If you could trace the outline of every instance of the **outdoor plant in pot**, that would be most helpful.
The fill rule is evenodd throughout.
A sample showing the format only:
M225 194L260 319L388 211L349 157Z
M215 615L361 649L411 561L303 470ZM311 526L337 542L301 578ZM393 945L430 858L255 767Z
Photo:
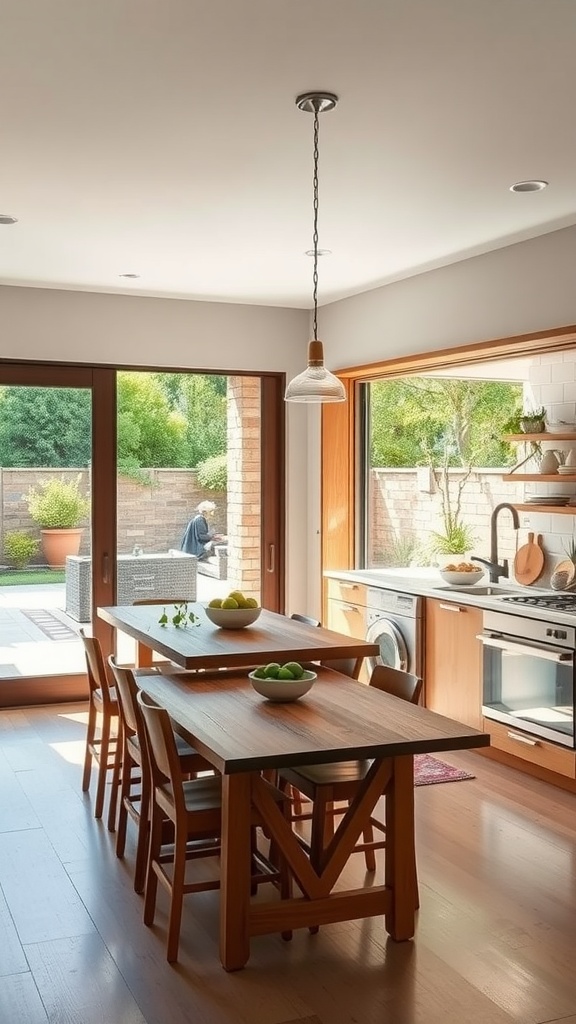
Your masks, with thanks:
M37 487L31 488L25 498L31 518L41 527L42 545L43 553L50 567L54 568L64 566L68 555L78 555L82 533L81 522L89 514L90 502L80 491L81 474L75 480L67 480L62 477L53 477L45 481L40 481Z
M462 495L471 470L469 466L455 484L453 492L451 491L447 464L439 471L434 471L435 482L440 496L441 514L443 530L431 531L430 540L431 552L440 568L451 563L456 555L458 561L462 561L475 543L476 537L472 527L462 521L461 512Z

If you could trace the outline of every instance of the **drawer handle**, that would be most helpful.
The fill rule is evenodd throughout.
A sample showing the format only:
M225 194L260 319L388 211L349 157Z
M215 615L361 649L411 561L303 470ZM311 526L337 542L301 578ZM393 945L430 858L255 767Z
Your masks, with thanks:
M356 584L340 584L340 590L343 591L355 591L359 589L358 585Z
M353 613L357 613L360 611L359 610L358 606L354 605L344 604L342 610L345 612Z
M511 739L517 742L533 747L541 745L535 740L530 739L523 735L511 731L507 731L507 736Z
M452 604L446 604L440 603L440 609L458 613L462 611L462 609L460 606Z

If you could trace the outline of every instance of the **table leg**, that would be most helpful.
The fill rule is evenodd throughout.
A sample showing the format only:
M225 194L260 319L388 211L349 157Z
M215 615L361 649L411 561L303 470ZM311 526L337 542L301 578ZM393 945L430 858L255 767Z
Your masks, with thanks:
M387 931L397 942L413 938L415 927L415 908L417 904L417 887L415 867L414 826L414 790L413 757L408 755L393 759L393 775L385 798L386 829L385 882L391 893L391 897L385 923Z
M223 967L229 971L241 969L248 962L250 942L249 931L251 861L250 829L251 811L251 778L249 773L222 776L222 831L220 917L220 956Z
M140 668L148 668L153 666L153 652L151 648L141 642L137 642L136 649L136 666Z

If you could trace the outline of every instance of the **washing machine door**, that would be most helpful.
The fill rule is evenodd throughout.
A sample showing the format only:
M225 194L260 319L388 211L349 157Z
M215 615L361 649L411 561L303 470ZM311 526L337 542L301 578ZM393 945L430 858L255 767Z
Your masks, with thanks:
M397 624L392 619L382 618L371 624L368 628L366 640L372 643L377 643L380 648L380 656L366 658L370 672L379 664L406 671L409 667L409 656L405 640Z

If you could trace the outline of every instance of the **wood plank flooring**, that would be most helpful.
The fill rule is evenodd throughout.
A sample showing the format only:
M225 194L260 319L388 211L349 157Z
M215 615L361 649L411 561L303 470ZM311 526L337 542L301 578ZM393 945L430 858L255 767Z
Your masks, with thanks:
M166 902L162 892L154 929L142 925L142 901L132 890L134 843L130 822L126 859L119 862L106 826L93 818L92 798L80 793L81 765L85 733L85 709L81 704L0 712L0 1022L8 1024L340 1024L576 1024L576 975L572 964L576 933L576 797L469 752L445 758L475 773L475 780L416 789L418 863L421 903L415 941L395 945L377 919L326 926L316 936L299 930L290 944L273 935L253 940L251 960L243 972L226 974L218 961L218 893L201 893L185 902L179 965L171 968L165 961ZM346 884L364 879L363 859L356 855L347 869Z

